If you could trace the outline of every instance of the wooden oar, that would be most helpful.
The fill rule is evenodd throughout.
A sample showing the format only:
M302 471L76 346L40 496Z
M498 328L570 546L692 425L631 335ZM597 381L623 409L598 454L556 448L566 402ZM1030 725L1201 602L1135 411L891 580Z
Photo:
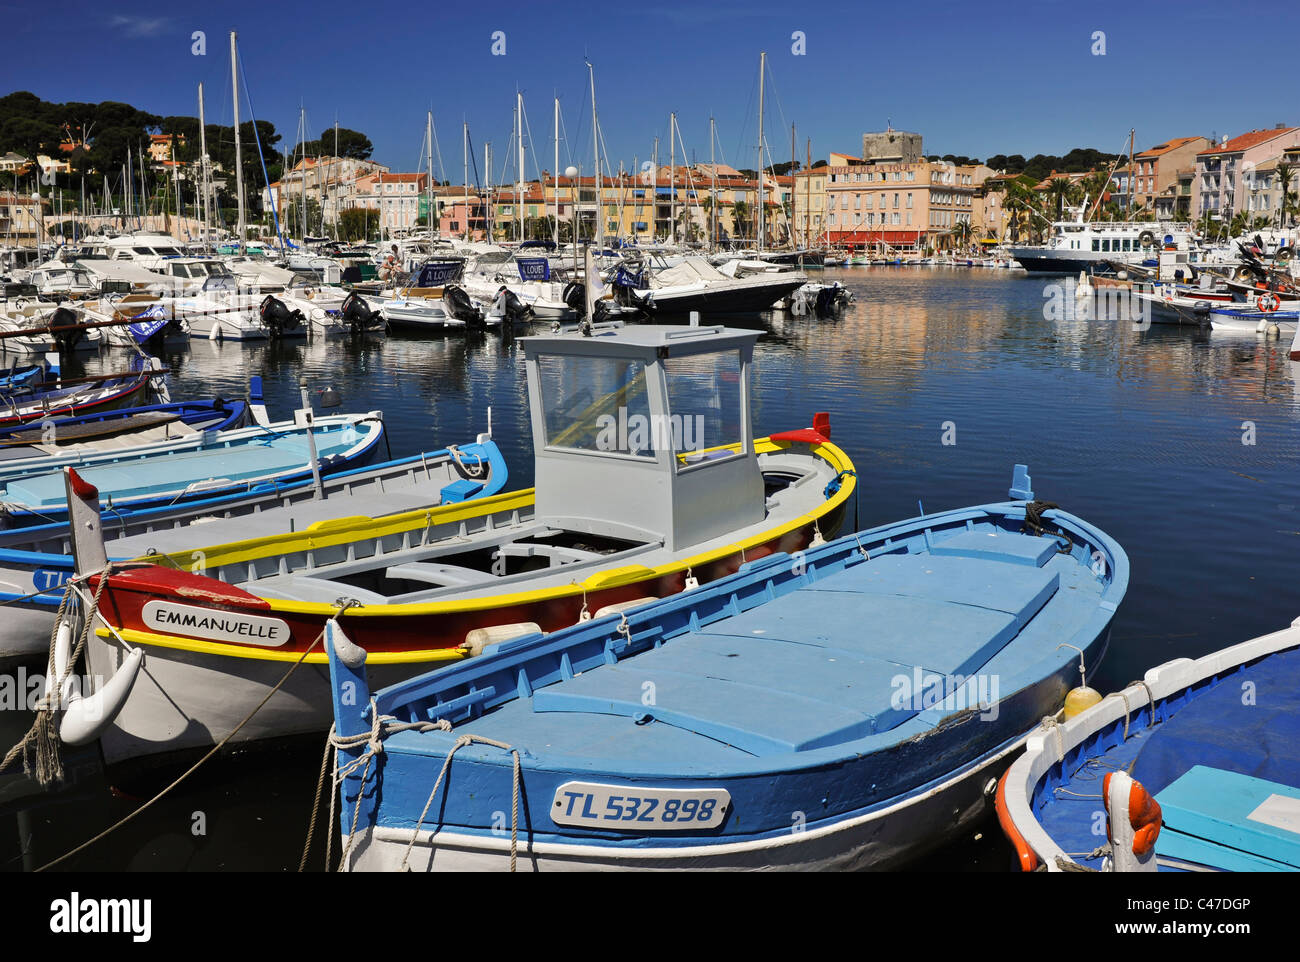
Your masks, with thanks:
M171 368L161 368L156 370L134 371L86 376L78 378L34 382L38 386L50 385L55 386L63 386L86 383L92 383L117 379L162 376L173 372Z

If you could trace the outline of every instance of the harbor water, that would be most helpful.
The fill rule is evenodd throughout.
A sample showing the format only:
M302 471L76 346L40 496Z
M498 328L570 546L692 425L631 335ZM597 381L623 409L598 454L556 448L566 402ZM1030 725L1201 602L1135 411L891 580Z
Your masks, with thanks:
M1300 364L1288 361L1289 340L1253 334L1223 336L1206 328L1147 325L1081 308L1065 280L992 269L880 267L824 271L851 288L857 298L839 317L818 319L777 314L738 322L764 331L756 349L754 423L758 435L809 425L814 411L830 411L833 440L855 460L861 485L856 511L862 529L940 509L1006 500L1014 463L1028 464L1036 498L1056 503L1115 537L1130 555L1133 575L1103 663L1087 666L1087 682L1104 693L1117 689L1154 665L1179 656L1194 657L1288 625L1300 612L1293 562L1300 547L1300 494L1293 489L1300 457ZM261 375L272 418L290 417L302 386L338 389L346 410L383 410L394 457L466 441L490 426L511 470L510 489L532 485L532 451L522 353L516 341L489 334L247 345L199 341L169 358L173 399L246 395L250 375ZM58 866L78 870L295 870L299 864L321 761L324 737L315 743L219 755L133 821ZM0 863L8 872L36 868L66 853L133 811L180 774L174 769L83 779L63 791L40 793L20 774L0 774ZM1011 853L991 821L985 830L928 856L917 868L1009 871ZM0 741L7 749L28 729L31 714L7 704L0 714ZM126 355L117 351L75 362L89 374L123 369ZM322 825L308 867L323 866Z

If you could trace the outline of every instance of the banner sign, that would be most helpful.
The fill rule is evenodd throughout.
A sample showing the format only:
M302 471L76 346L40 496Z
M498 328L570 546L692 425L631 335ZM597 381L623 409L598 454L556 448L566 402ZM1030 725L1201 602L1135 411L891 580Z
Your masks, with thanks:
M128 329L137 343L143 344L165 327L168 321L163 305L159 304L133 316L134 323L128 325Z
M546 258L518 258L517 263L520 276L523 281L546 281L550 280L549 263Z
M614 281L614 285L619 286L635 288L640 288L644 287L644 272L632 273L628 272L623 266L618 267Z
M429 261L421 266L415 282L412 286L419 287L439 287L459 279L463 271L463 261Z

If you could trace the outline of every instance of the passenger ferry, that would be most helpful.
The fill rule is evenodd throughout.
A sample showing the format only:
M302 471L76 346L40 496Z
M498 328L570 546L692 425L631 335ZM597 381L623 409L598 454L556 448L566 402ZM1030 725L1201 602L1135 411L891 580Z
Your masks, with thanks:
M1054 235L1047 244L1039 246L1014 246L1010 248L1011 256L1030 273L1077 274L1081 271L1091 272L1103 262L1137 264L1150 260L1154 266L1160 252L1168 250L1188 251L1196 246L1189 225L1166 222L1087 222L1078 219L1053 223Z

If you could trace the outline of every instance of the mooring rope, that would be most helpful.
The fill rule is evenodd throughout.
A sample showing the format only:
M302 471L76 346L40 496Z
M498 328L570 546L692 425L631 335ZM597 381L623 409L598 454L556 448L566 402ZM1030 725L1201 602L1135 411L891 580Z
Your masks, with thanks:
M113 565L110 561L99 574L100 579L77 641L65 666L58 665L56 659L58 635L70 600L77 588L78 578L69 579L61 599L49 640L47 665L56 676L46 679L46 691L37 704L36 716L30 731L0 760L0 771L4 770L18 757L22 757L24 774L33 775L31 753L35 754L35 779L42 788L64 777L55 715L62 704L62 690L64 678L70 676L84 648Z
M324 628L275 685L235 728L193 765L148 801L97 835L56 859L39 867L36 871L41 872L62 862L82 851L132 820L165 796L223 748L257 713L273 697L324 638Z
M518 803L520 780L520 758L518 750L506 743L481 736L463 734L458 738L448 754L419 819L413 829L400 867L402 871L409 871L408 860L422 824L457 751L473 743L482 743L511 752L513 756L512 817L512 824L510 854L510 870L513 874L517 869L518 814Z
M460 468L471 477L477 478L483 476L484 468L482 457L477 457L475 464L469 465L465 464L464 455L456 444L447 446L447 450Z

